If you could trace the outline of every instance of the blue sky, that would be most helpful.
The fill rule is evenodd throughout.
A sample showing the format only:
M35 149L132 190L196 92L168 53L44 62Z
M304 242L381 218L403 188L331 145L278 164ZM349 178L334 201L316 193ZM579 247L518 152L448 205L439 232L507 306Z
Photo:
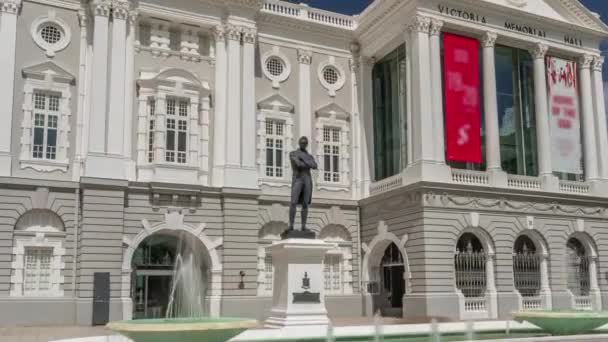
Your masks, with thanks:
M295 0L291 0L291 2L303 2L307 3L311 6L319 8L322 8L333 11L348 14L359 14L372 0L305 0L299 1ZM601 14L605 22L608 21L608 0L581 0L582 3L592 10Z

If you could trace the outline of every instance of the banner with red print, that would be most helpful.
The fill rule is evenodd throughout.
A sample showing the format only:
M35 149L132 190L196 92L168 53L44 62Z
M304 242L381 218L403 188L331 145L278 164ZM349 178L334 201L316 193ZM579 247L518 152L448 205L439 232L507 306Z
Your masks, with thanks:
M480 164L482 162L480 120L480 96L479 49L477 39L444 33L444 66L445 132L447 155L447 160Z
M581 139L579 102L577 88L577 70L575 62L554 57L547 57L548 106L550 119L550 131L551 139L553 171L575 174L582 174L581 161L582 154Z

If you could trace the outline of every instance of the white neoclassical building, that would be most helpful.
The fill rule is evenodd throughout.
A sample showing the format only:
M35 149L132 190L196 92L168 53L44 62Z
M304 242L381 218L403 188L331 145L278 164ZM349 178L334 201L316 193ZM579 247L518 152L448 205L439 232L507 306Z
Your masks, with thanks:
M264 251L286 229L291 173L288 155L300 136L307 136L319 166L309 224L318 237L337 244L325 257L323 282L330 316L393 315L478 319L506 317L516 309L600 309L608 304L608 144L599 43L608 37L608 26L576 0L377 0L355 17L276 0L0 0L0 197L0 324L102 324L109 320L164 316L178 255L191 255L200 265L206 314L267 318L274 284L272 258Z

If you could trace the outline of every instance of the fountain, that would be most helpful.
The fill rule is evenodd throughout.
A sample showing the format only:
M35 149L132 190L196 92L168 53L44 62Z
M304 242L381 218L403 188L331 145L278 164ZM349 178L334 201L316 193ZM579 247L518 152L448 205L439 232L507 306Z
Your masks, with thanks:
M522 311L513 314L515 320L521 322L526 321L539 327L546 332L556 336L577 335L587 333L608 323L608 312L576 311Z
M198 341L215 342L224 342L239 334L245 330L258 326L258 321L240 318L217 318L205 317L205 275L201 270L201 259L189 250L185 254L181 250L183 245L181 236L174 268L169 302L164 319L146 319L112 322L107 325L109 329L116 331L136 342Z

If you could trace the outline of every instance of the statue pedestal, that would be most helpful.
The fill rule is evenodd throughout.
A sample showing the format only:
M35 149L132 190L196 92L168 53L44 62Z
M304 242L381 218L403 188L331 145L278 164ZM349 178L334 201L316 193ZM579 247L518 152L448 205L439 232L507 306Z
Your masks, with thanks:
M274 270L273 299L273 306L270 316L265 323L265 328L279 328L289 326L324 325L329 325L325 304L323 262L326 252L336 247L335 245L318 240L310 239L287 239L274 244L266 248L266 253L272 255Z

